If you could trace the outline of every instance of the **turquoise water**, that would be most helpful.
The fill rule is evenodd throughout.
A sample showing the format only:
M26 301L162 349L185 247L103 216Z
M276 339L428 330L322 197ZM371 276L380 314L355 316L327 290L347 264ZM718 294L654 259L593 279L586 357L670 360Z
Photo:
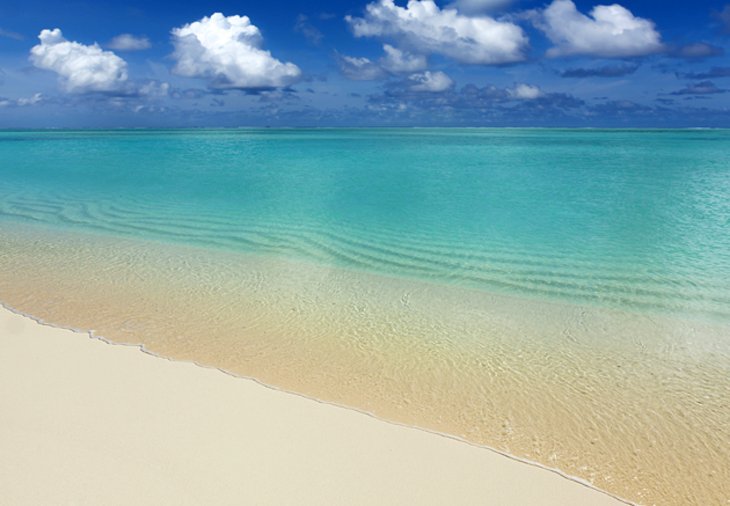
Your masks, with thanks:
M730 130L666 130L400 129L324 129L302 130L243 129L237 130L0 131L0 220L23 221L268 254L301 257L319 262L527 296L627 308L725 318L730 315Z
M88 329L112 342L136 344L167 358L194 361L327 402L353 407L389 420L446 433L557 469L638 504L724 504L728 502L730 431L730 130L344 129L246 129L236 130L0 131L0 303L63 327Z

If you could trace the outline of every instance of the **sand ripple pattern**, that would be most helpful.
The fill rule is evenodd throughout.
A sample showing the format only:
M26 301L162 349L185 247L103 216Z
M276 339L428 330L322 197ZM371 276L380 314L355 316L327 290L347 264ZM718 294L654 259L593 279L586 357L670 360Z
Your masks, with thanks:
M320 226L288 223L283 221L236 223L224 215L186 214L184 210L158 206L150 207L148 202L129 200L126 207L60 195L53 199L21 194L6 195L0 206L0 214L11 219L133 237L144 237L186 244L307 259L323 263L466 286L492 291L599 304L608 306L694 314L723 318L730 318L730 293L725 280L704 269L674 266L671 276L657 268L650 266L638 272L626 267L639 264L643 259L626 257L613 264L607 254L599 259L573 254L569 256L557 251L530 252L511 250L508 245L491 242L481 249L471 249L463 245L445 242L425 233L406 236L395 231L358 229L329 223L325 230Z
M0 300L14 308L64 326L87 329L115 342L138 343L163 356L203 363L313 397L361 409L390 420L448 433L556 468L639 504L679 505L723 504L730 494L727 462L730 457L730 354L730 325L652 313L640 313L498 295L486 291L387 276L269 254L261 255L96 234L62 231L58 228L0 224Z

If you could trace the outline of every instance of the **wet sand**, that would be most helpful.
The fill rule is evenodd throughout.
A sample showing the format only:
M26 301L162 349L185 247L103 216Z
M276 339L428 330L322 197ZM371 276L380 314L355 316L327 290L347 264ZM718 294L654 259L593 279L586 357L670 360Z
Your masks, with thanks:
M386 504L617 505L624 503L558 474L497 453L433 433L384 422L364 414L262 386L258 383L188 363L167 360L142 352L138 347L109 344L85 334L42 325L24 316L0 308L0 458L0 488L7 504L181 504Z

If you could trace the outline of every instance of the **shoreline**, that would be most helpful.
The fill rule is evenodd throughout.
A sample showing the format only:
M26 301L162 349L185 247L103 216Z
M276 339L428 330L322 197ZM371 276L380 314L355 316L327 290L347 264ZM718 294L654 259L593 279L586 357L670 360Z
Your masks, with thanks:
M497 451L580 480L597 489L639 504L690 504L702 497L724 497L723 447L714 444L726 440L722 420L727 410L722 404L723 328L700 322L503 297L466 288L404 280L273 257L247 255L156 242L49 230L42 234L23 230L4 235L2 297L7 306L64 328L89 330L115 344L142 345L146 351L175 361L199 363L285 391L356 410L407 427L416 427ZM720 378L719 388L705 390L705 378ZM702 404L693 403L697 394L706 396Z
M11 383L6 381L7 392L0 391L0 402L9 405L1 410L11 420L34 419L34 423L44 422L34 418L30 411L42 411L44 406L28 406L36 396L42 398L55 398L54 393L47 390L60 386L50 378L46 378L46 385L33 369L39 365L11 359L11 355L32 351L26 358L45 363L54 363L54 356L48 356L51 348L65 361L65 365L73 365L74 374L94 381L74 384L80 390L90 390L93 395L104 397L103 378L99 377L100 367L111 374L141 382L151 379L168 380L166 394L183 396L185 401L202 401L216 404L216 409L230 408L230 397L225 396L236 392L232 405L239 410L256 396L257 401L254 405L258 416L268 418L262 428L286 422L286 426L277 428L278 432L286 433L291 438L306 432L300 417L298 423L291 423L293 409L306 415L317 417L325 425L316 427L317 435L304 433L309 439L298 439L295 443L302 447L326 447L349 466L361 466L359 478L367 478L363 471L377 475L394 463L384 459L389 453L408 458L414 451L433 451L439 458L433 462L444 468L433 474L417 468L424 460L414 459L414 463L402 462L408 480L415 481L427 489L437 484L438 492L433 490L419 498L419 502L431 500L435 505L447 497L451 503L460 499L454 493L466 494L478 498L490 493L500 495L503 504L523 504L530 501L534 504L569 504L575 500L583 504L608 505L631 504L591 485L584 481L564 474L560 471L483 446L464 441L454 436L383 420L369 413L285 391L217 368L163 357L149 351L140 345L121 345L107 340L91 331L61 328L14 310L0 302L0 327L3 331L0 345L9 352L0 355L5 356L7 362L2 369L9 379L25 375L32 380L36 395L25 395L21 405L14 405ZM369 456L368 462L350 461L348 451L322 435L326 431L341 443L356 441L364 429L375 431L377 438L360 441L360 451L383 453ZM356 490L364 484L350 481L342 490L326 490L314 483L311 491L326 494L321 497L341 498L344 492L354 493L349 502L367 504L388 502L388 498L368 499ZM188 386L194 389L201 382L209 382L224 389L225 395L216 389L219 400L196 398L191 399L189 394L173 393L170 388ZM86 420L86 427L69 427L65 430L77 431L118 428L139 419L140 413L125 410L126 420ZM6 462L7 471L0 474L0 479L9 481L2 487L12 492L13 486L17 486L19 504L24 504L22 495L23 467ZM472 474L484 471L483 479L489 476L489 480L468 480L464 478L463 482L444 482L443 478L454 468ZM280 504L294 498L301 491L283 490L277 486L276 493L281 494L277 500L264 491L260 499ZM93 437L74 441L77 446L65 450L83 450L87 452L86 459L95 460ZM23 442L12 439L13 429L4 432L5 438L0 439L0 448L6 445L3 455L14 455L13 449ZM154 432L146 432L133 435L138 445L142 441L153 446L160 441L155 441ZM394 504L401 500L414 499L397 490L387 490L370 488L367 493L395 493ZM73 407L51 422L56 430L74 416ZM207 437L228 438L230 433L211 434L205 420L195 428ZM331 465L327 473L346 474L330 459L320 459L319 466ZM135 395L126 385L114 384L115 392L133 399ZM242 428L237 436L243 438L271 437L271 434L247 434ZM244 490L238 490L227 500L238 501L245 499ZM145 397L157 392L159 386L150 381ZM61 444L56 440L50 440L47 432L43 434L33 433L48 443ZM58 466L44 461L46 466L56 469L67 466L69 462L62 462ZM164 403L164 399L153 397L146 399L148 404L158 402ZM237 455L218 455L221 461L225 460L236 459ZM311 470L312 461L296 461ZM79 495L80 491L64 488L62 492ZM119 362L124 362L131 370L119 370ZM528 491L518 485L527 481L531 483ZM167 448L167 457L174 456L175 449ZM33 460L46 457L50 459L53 455L36 455ZM84 466L70 457L71 462L80 465L82 475ZM213 500L214 504L228 504L226 499L221 501ZM283 480L301 478L297 476L283 476ZM175 422L175 418L171 417L162 424ZM296 454L297 445L288 448ZM187 497L181 495L177 499L184 502ZM287 414L285 421L280 418L281 413ZM43 494L44 490L34 490L35 494ZM150 496L141 496L142 504ZM101 436L108 443L105 431ZM247 416L240 420L245 426ZM258 454L254 460L266 457ZM94 356L95 361L83 360ZM261 491L249 490L253 495ZM51 342L55 338L59 338L59 342ZM126 454L127 461L133 457ZM175 473L168 478L174 480ZM106 492L103 488L96 493ZM99 347L95 343L108 346ZM333 496L326 495L335 492Z

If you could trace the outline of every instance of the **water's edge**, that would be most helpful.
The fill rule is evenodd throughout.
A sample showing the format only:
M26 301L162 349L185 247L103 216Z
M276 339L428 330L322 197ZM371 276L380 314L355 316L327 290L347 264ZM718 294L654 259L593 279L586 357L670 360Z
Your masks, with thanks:
M274 385L263 382L254 377L237 374L219 367L212 366L196 361L174 359L149 350L142 344L132 344L113 341L95 333L94 329L82 329L58 325L12 307L5 303L0 294L0 308L28 319L39 325L84 335L112 346L120 346L136 348L141 352L156 358L174 362L190 364L206 369L212 369L234 378L253 382L262 387L279 392L358 413L372 418L384 423L416 430L453 440L473 447L492 452L515 461L553 473L565 479L603 494L631 506L639 506L639 505L597 487L589 482L578 477L572 476L558 469L496 449L487 445L477 444L454 435L429 429L415 425L409 425L382 418L371 412L355 407L324 400L280 388Z

